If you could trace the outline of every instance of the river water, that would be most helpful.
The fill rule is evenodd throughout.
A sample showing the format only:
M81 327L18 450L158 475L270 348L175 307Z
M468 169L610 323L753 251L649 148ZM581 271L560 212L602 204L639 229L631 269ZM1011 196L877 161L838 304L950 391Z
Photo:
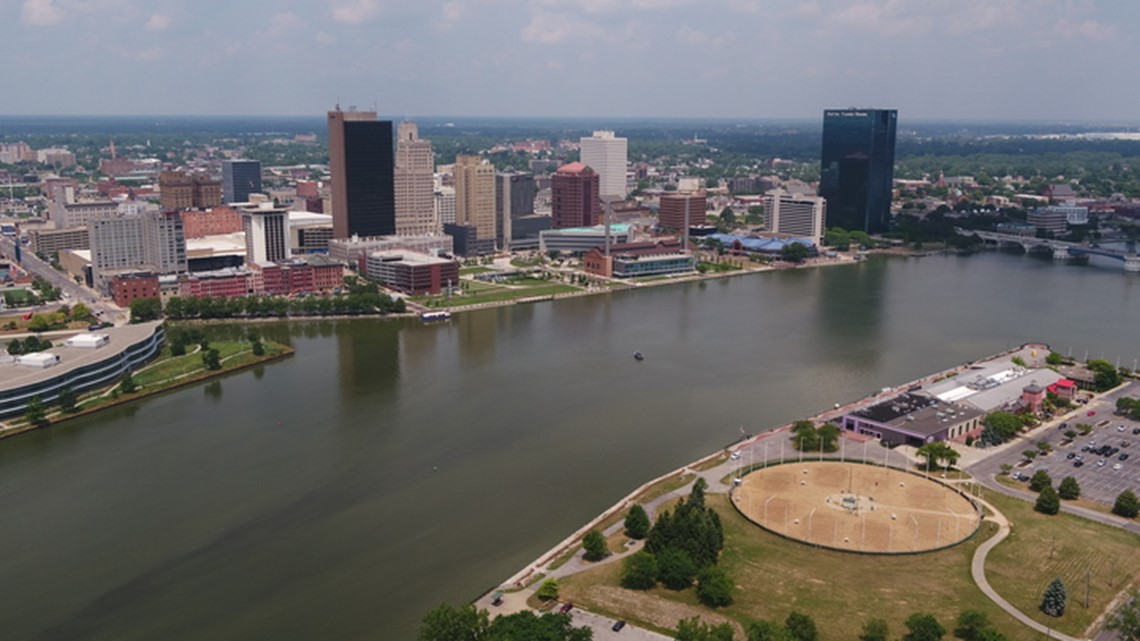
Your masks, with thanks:
M447 324L368 320L267 325L265 331L296 346L296 357L0 443L0 636L6 639L413 639L421 615L441 601L466 602L512 574L642 482L724 446L744 427L752 433L1022 342L1045 341L1062 351L1131 363L1139 357L1140 277L1106 265L1065 266L1025 256L991 253L968 257L874 258L862 264L766 274L461 314Z

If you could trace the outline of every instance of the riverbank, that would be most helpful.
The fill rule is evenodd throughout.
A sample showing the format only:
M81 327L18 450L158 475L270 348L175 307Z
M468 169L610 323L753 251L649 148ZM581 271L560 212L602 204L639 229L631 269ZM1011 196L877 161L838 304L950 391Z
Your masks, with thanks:
M264 353L260 355L253 354L252 346L240 349L221 359L221 369L209 370L202 365L188 371L176 373L156 381L138 385L136 391L129 393L119 393L120 383L85 394L79 401L79 410L74 412L55 411L48 413L42 423L33 423L21 418L5 423L0 423L0 439L12 437L35 430L47 428L67 421L101 412L111 408L147 398L292 356L295 351L291 346L264 340ZM138 370L136 376L182 359L200 358L199 353L195 351L179 357L170 356L168 347L164 349L165 356Z

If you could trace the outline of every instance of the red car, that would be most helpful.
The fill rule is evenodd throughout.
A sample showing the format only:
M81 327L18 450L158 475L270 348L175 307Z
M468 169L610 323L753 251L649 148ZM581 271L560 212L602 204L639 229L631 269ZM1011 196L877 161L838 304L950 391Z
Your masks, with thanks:
M1097 413L1096 412L1095 410L1091 410L1087 412L1087 416L1093 416Z
M560 611L562 613L566 613L570 611L573 607L573 606L572 602L568 602L561 606Z

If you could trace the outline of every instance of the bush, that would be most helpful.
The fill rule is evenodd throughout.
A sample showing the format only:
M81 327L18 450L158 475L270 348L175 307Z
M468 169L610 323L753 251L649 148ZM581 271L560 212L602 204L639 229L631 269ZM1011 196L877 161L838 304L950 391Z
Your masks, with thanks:
M585 551L584 560L594 562L604 559L609 553L604 535L596 529L588 531L583 540L583 547Z
M643 506L639 504L634 504L630 509L624 523L625 532L630 538L637 539L643 539L647 535L651 525L650 520Z
M1068 476L1063 479L1059 486L1058 493L1061 498L1067 500L1074 500L1080 497L1081 491L1078 481L1074 477Z
M1054 515L1058 513L1060 508L1060 498L1057 492L1050 486L1046 486L1040 493L1035 503L1034 509L1038 512L1049 515Z
M1056 617L1062 616L1065 612L1067 604L1067 591L1060 578L1056 578L1046 588L1043 595L1043 600L1040 607L1042 611L1051 616Z
M785 621L785 627L791 636L797 641L818 641L818 632L814 621L810 616L794 611L788 615Z
M733 601L734 584L725 571L715 566L711 566L701 571L698 578L698 585L696 591L698 599L708 607L722 607L730 605Z
M546 601L554 600L558 598L559 588L557 580L553 578L549 578L544 581L536 592L536 596L541 600Z
M1114 514L1127 518L1135 518L1140 512L1140 501L1132 490L1128 489L1119 494L1114 503L1112 510Z
M974 610L965 610L960 613L957 622L957 626L954 631L954 635L958 638L964 641L981 641L980 637L982 633L989 625L988 617L984 613Z
M675 590L682 590L689 587L697 573L697 566L686 551L675 548L668 548L657 554L658 572L658 578L667 588Z
M946 631L933 615L929 613L914 613L907 618L905 622L908 632L902 637L903 641L940 641Z
M622 586L628 589L647 590L652 588L656 585L659 572L658 563L653 554L642 550L624 559L620 582Z
M1044 470L1038 470L1031 478L1029 485L1029 490L1036 492L1041 492L1046 487L1051 487L1052 483L1051 476Z
M858 641L888 641L890 636L888 624L882 619L873 618L866 621L863 625L862 630L858 637Z

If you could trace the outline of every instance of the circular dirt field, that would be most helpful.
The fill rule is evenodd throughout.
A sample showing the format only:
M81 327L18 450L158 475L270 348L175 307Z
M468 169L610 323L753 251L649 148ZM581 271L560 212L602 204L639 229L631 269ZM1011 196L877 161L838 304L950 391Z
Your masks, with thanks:
M940 483L899 470L855 463L825 462L792 462L761 469L746 475L734 493L734 505L750 520L778 534L812 544L836 549L870 553L911 553L942 548L968 538L979 525L979 515L968 499Z

